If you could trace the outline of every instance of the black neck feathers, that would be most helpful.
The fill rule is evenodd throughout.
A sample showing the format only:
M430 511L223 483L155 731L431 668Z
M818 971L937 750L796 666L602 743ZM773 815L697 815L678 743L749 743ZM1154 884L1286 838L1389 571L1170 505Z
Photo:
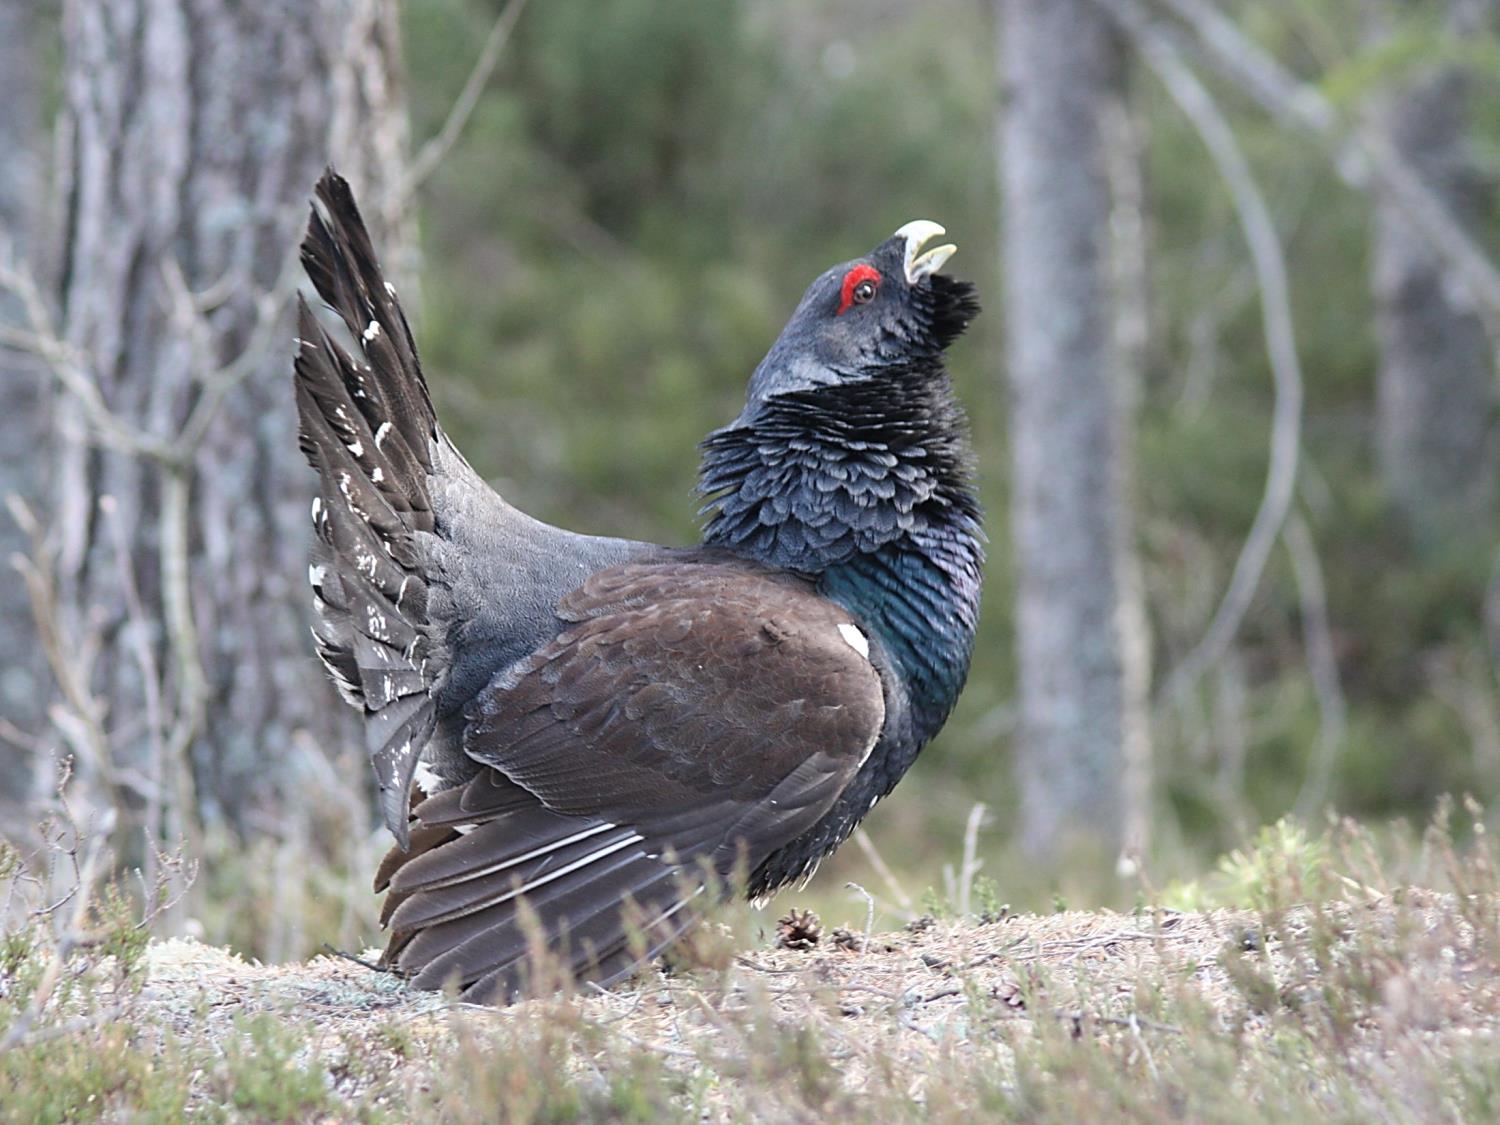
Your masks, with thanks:
M943 723L966 676L978 607L982 549L981 511L971 486L971 461L966 421L942 369L903 367L884 368L867 377L776 395L750 404L739 420L706 438L699 490L709 498L705 543L816 578L821 589L879 636L909 685L919 738L924 740Z
M711 434L704 442L699 492L709 498L704 541L786 569L812 574L920 532L945 527L977 534L981 511L969 484L972 470L965 420L944 373L898 366L869 377L780 394L751 404L736 422Z

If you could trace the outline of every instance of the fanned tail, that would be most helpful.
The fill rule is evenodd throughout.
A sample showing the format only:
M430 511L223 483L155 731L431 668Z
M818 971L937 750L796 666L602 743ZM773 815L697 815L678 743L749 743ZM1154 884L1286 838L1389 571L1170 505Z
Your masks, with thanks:
M410 778L435 722L431 694L442 672L426 634L428 593L419 534L434 529L429 490L433 442L442 440L409 327L393 288L385 281L348 183L330 169L320 180L300 257L317 291L348 331L341 344L299 296L296 383L301 448L320 477L320 489L311 511L317 539L308 576L314 592L316 650L347 701L365 711L368 749L378 778L385 821L405 848Z

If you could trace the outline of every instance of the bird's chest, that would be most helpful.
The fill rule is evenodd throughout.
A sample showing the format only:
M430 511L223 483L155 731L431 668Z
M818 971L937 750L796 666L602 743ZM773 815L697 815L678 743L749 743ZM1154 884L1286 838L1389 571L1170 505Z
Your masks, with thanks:
M921 552L890 550L859 556L826 572L819 581L819 591L848 610L864 632L877 642L884 656L883 678L897 682L887 685L897 709L909 713L910 737L918 743L913 752L942 726L962 689L971 659L978 605L977 573L972 582L948 571Z

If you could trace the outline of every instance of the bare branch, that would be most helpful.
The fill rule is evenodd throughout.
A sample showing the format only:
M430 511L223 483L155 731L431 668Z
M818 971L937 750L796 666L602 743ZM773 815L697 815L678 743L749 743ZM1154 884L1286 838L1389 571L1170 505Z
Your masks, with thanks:
M31 556L16 554L11 561L26 585L40 646L55 678L62 700L50 710L54 724L76 753L108 787L115 784L110 741L104 728L102 707L89 688L96 647L85 638L69 635L58 604L50 549L38 518L19 497L13 495L6 497L11 515L31 541Z
M104 843L113 826L114 812L113 808L105 810L105 824L88 838L83 863L76 868L76 881L71 894L72 909L56 938L56 943L27 1005L0 1037L0 1054L28 1040L32 1034L31 1030L44 1011L73 951L89 941L85 929L92 901L93 888L102 872L105 853ZM49 915L62 906L61 902L48 911ZM77 824L69 819L76 835ZM76 861L76 844L73 853Z
M988 808L982 803L976 802L968 816L964 838L962 865L958 881L958 899L957 906L961 917L969 917L971 913L972 890L975 877L984 864L977 857L978 835Z
M162 508L160 520L161 592L163 616L169 651L176 678L178 700L172 726L166 740L166 767L172 771L172 783L181 831L197 855L196 813L197 803L189 753L205 716L209 691L201 660L200 644L191 596L190 571L190 478L187 471L169 468L162 479Z
M525 5L527 0L509 0L491 30L472 71L437 135L425 143L411 163L399 194L403 202L409 199L440 163L458 139L494 71L502 52Z
M1190 26L1208 55L1217 63L1222 73L1279 119L1321 139L1329 151L1340 174L1349 185L1364 189L1372 175L1453 270L1485 322L1492 341L1500 341L1500 271L1481 246L1470 237L1445 204L1375 126L1363 121L1347 121L1318 89L1297 79L1207 0L1157 0ZM1126 7L1141 11L1133 0L1101 0L1117 16Z
M10 293L19 301L27 328L0 327L0 345L37 356L63 389L78 401L96 438L100 443L130 455L143 456L163 461L173 456L170 443L121 419L107 404L90 362L62 340L56 331L50 312L33 277L17 260L9 244L0 244L0 288Z
M857 883L850 881L845 884L846 888L855 892L864 900L867 910L866 922L861 949L867 951L870 947L876 910L876 906L874 898L864 887Z
M854 832L854 839L901 909L910 916L914 911L914 903L910 895L906 892L864 828L860 827Z
M1320 709L1320 731L1314 759L1295 804L1296 811L1305 818L1313 816L1327 798L1332 772L1347 729L1347 706L1341 685L1337 662L1333 647L1323 573L1311 532L1300 513L1292 511L1281 536L1291 558L1298 593L1306 659Z
M1162 694L1167 699L1181 698L1221 656L1234 638L1254 596L1293 499L1299 454L1304 384L1296 348L1285 261L1273 219L1250 168L1222 112L1169 40L1157 33L1134 0L1103 0L1104 4L1136 42L1144 59L1194 125L1231 193L1239 223L1247 241L1260 293L1267 355L1275 388L1268 468L1262 498L1224 596L1203 638L1167 677Z
M158 848L163 836L163 782L165 755L165 723L161 696L163 682L151 641L151 626L140 594L126 528L119 517L118 506L113 496L106 495L99 498L100 513L112 536L129 625L126 645L136 660L141 676L147 731L151 746L149 775L141 779L146 784L142 790L146 799L146 828L150 845L147 850L147 880L154 880L157 873Z
M172 446L177 463L186 464L195 456L228 395L250 375L262 369L283 327L281 316L296 291L301 274L299 245L293 244L274 284L256 297L256 317L245 345L233 359L203 373L204 390ZM209 329L200 296L193 295L182 280L179 267L173 262L164 272L175 295L178 308L206 333Z

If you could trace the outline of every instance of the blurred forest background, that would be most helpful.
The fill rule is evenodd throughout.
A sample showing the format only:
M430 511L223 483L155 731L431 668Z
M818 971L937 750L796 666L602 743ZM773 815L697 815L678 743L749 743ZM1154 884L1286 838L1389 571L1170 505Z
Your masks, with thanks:
M444 424L478 469L524 511L579 530L680 543L695 537L695 442L738 411L745 380L813 275L918 217L940 220L961 248L949 269L978 282L987 310L950 358L975 431L992 542L982 629L968 689L945 731L812 888L845 904L854 878L898 914L977 863L1013 906L1129 904L1141 887L1198 873L1260 826L1290 815L1315 828L1329 808L1374 823L1425 821L1443 793L1500 794L1500 568L1495 410L1500 301L1500 3L1495 0L742 0L404 0L0 0L0 492L11 494L0 551L15 562L0 588L0 833L35 850L66 771L69 812L150 878L197 879L161 922L272 959L373 938L372 859L382 848L359 730L317 668L306 631L309 473L296 448L290 379L293 255L314 177L331 160L352 179L409 307Z

